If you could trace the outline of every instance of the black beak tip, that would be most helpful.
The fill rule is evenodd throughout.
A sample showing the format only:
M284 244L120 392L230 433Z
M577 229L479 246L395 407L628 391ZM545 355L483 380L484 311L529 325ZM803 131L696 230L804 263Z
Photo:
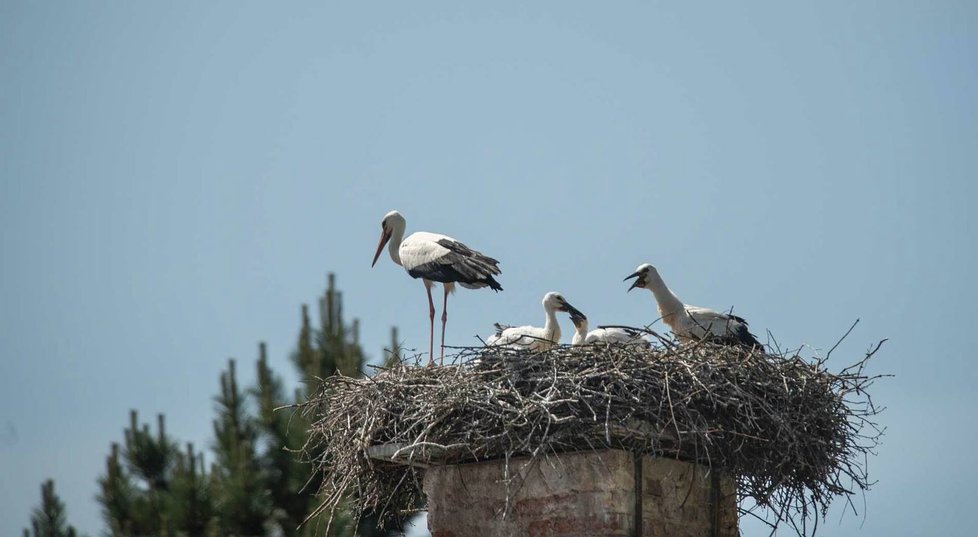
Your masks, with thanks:
M574 307L569 304L565 304L565 311L569 314L572 319L578 318L582 319L586 319L585 315Z
M624 283L633 278L637 278L635 280L629 288L628 291L630 291L635 288L639 286L643 279L641 272L635 272L626 277L623 281Z
M640 272L635 272L625 277L622 281L624 282L630 280L628 279L637 278L642 274Z

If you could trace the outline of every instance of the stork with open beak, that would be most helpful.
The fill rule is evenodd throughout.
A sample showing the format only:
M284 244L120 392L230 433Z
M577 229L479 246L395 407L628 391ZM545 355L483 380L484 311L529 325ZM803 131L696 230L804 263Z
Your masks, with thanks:
M689 339L717 338L722 341L763 348L761 344L749 330L747 321L742 317L705 308L684 304L665 284L655 267L649 264L643 264L623 280L636 279L628 289L640 288L649 289L654 295L660 317L678 338Z

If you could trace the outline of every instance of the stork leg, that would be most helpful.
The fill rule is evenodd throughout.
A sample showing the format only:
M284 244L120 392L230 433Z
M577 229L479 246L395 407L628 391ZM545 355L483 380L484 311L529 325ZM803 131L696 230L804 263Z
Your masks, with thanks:
M447 284L444 287L443 312L441 319L442 321L441 344L441 348L440 359L441 365L444 365L444 348L445 328L447 320L447 298L449 294L449 288Z
M429 306L430 334L429 357L429 361L428 365L429 367L434 365L433 354L433 331L435 311L431 291L431 283L426 280L424 282L426 290Z

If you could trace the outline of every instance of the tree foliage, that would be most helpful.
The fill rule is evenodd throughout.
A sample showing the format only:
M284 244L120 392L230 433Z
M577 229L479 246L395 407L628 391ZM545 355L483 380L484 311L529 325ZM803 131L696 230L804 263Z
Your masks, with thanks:
M309 424L287 407L302 401L318 389L318 380L337 374L363 376L366 358L359 341L359 322L346 323L343 318L342 294L335 288L335 277L330 273L326 291L317 301L319 320L314 325L306 305L302 306L297 340L290 359L302 382L297 388L287 389L281 376L272 369L265 343L259 343L254 385L244 388L239 384L236 361L231 359L219 378L219 393L214 398L213 438L210 444L209 465L205 465L205 455L188 442L183 449L167 433L163 414L158 414L155 431L140 421L136 410L131 410L122 443L112 443L104 472L99 478L99 500L107 537L242 537L261 536L304 537L322 534L326 523L316 517L306 519L320 504L315 494L319 486L308 463L298 459L297 451L304 443ZM42 488L42 505L33 516L34 534L25 529L25 537L74 536L74 530L64 521L64 507L53 493L53 483L47 482ZM343 512L332 523L330 535L380 536L375 519L368 514L355 526ZM399 358L396 331L392 332L392 351L385 352L385 363Z
M34 509L31 518L31 528L23 531L24 537L76 537L76 531L73 527L67 524L65 506L55 492L53 480L49 479L41 485L41 505Z

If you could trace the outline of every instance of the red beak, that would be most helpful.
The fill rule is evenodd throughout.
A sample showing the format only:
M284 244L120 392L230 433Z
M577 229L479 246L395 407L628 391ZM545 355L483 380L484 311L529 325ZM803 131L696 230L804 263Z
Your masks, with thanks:
M384 247L390 239L392 234L385 230L383 230L380 239L375 255L371 264L371 268L375 265Z

